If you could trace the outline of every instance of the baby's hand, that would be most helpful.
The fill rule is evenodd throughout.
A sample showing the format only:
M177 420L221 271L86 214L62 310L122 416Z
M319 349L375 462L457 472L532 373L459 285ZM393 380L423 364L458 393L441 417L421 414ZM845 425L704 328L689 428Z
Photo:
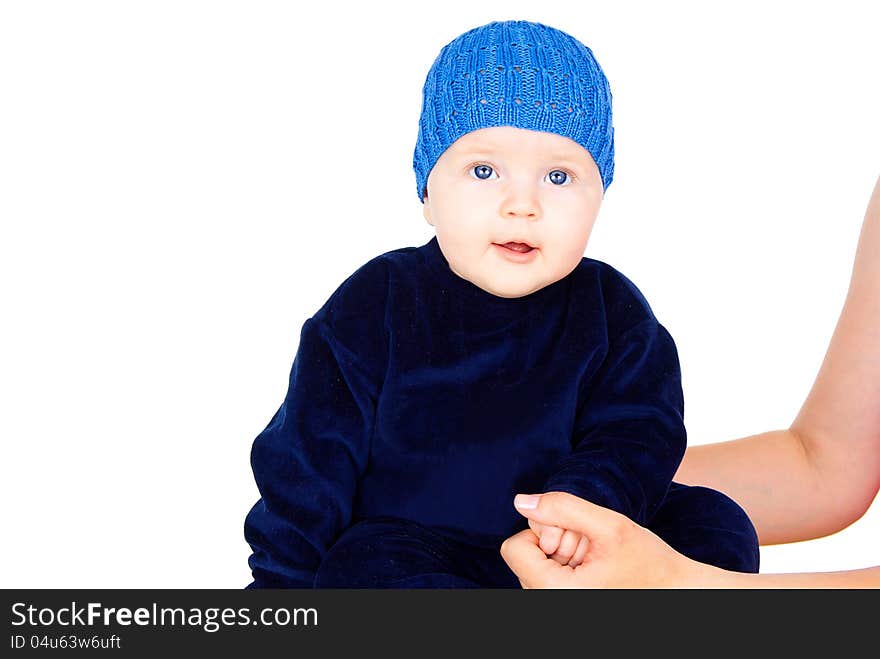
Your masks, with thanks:
M559 527L541 524L530 519L529 526L534 534L538 537L541 550L551 558L561 564L576 567L582 563L588 548L588 538L579 533Z

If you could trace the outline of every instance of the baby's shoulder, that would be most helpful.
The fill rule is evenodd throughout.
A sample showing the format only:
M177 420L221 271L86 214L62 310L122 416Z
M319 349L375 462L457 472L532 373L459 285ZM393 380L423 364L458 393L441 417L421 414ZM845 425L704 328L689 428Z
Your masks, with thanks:
M372 258L345 277L315 314L316 318L335 328L339 325L358 322L363 325L367 320L383 318L389 283L389 264L384 253Z
M362 324L383 319L390 297L390 290L394 287L400 286L401 280L406 280L415 271L418 260L417 247L408 246L390 250L373 257L347 275L314 316L334 327L335 321L359 320Z
M620 330L632 327L648 319L656 320L648 301L636 285L626 276L608 263L584 256L573 273L576 285L572 289L583 296L583 303L587 305L601 305L610 325L615 325Z

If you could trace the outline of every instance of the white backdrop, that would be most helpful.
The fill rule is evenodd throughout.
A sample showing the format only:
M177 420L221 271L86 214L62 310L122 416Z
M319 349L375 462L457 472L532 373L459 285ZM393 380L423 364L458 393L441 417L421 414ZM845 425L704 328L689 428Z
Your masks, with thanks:
M6 2L0 5L0 255L0 424L3 533L0 587L241 587L250 581L242 520L258 496L249 463L250 444L281 403L302 324L354 269L381 252L426 242L434 234L421 215L411 164L424 78L440 47L462 32L492 20L533 19L567 31L591 47L612 84L617 167L586 254L610 263L636 282L677 342L682 366L690 443L717 441L788 426L813 382L844 299L861 221L880 168L880 43L869 3L741 2L448 1L391 9L403 3L151 2ZM763 549L764 571L832 570L880 564L880 502L860 522L827 539Z

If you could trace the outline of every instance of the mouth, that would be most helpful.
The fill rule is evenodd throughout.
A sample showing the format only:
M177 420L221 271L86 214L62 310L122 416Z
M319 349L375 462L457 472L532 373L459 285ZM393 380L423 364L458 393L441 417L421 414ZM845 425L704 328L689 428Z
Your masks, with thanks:
M527 253L538 248L526 242L514 241L503 243L493 243L499 246L516 252L523 253Z

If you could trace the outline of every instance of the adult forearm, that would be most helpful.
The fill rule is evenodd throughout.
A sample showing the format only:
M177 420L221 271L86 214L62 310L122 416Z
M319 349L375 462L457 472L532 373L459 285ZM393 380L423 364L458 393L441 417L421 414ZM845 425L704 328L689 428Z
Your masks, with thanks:
M834 502L823 501L815 470L798 435L790 430L778 430L730 441L689 447L675 477L676 481L691 485L705 485L725 493L739 503L747 512L756 528L760 542L764 545L797 541L829 534L836 530L819 512Z
M725 571L713 566L700 565L694 572L693 578L684 587L736 589L828 588L880 588L880 567L873 567L856 570L818 573L761 574L749 574Z
M789 429L763 433L738 440L689 448L676 478L687 484L702 484L719 489L738 501L751 516L763 545L817 538L838 531L859 518L867 510L880 488L880 179L877 180L867 209L859 239L847 297L816 380L796 419Z

